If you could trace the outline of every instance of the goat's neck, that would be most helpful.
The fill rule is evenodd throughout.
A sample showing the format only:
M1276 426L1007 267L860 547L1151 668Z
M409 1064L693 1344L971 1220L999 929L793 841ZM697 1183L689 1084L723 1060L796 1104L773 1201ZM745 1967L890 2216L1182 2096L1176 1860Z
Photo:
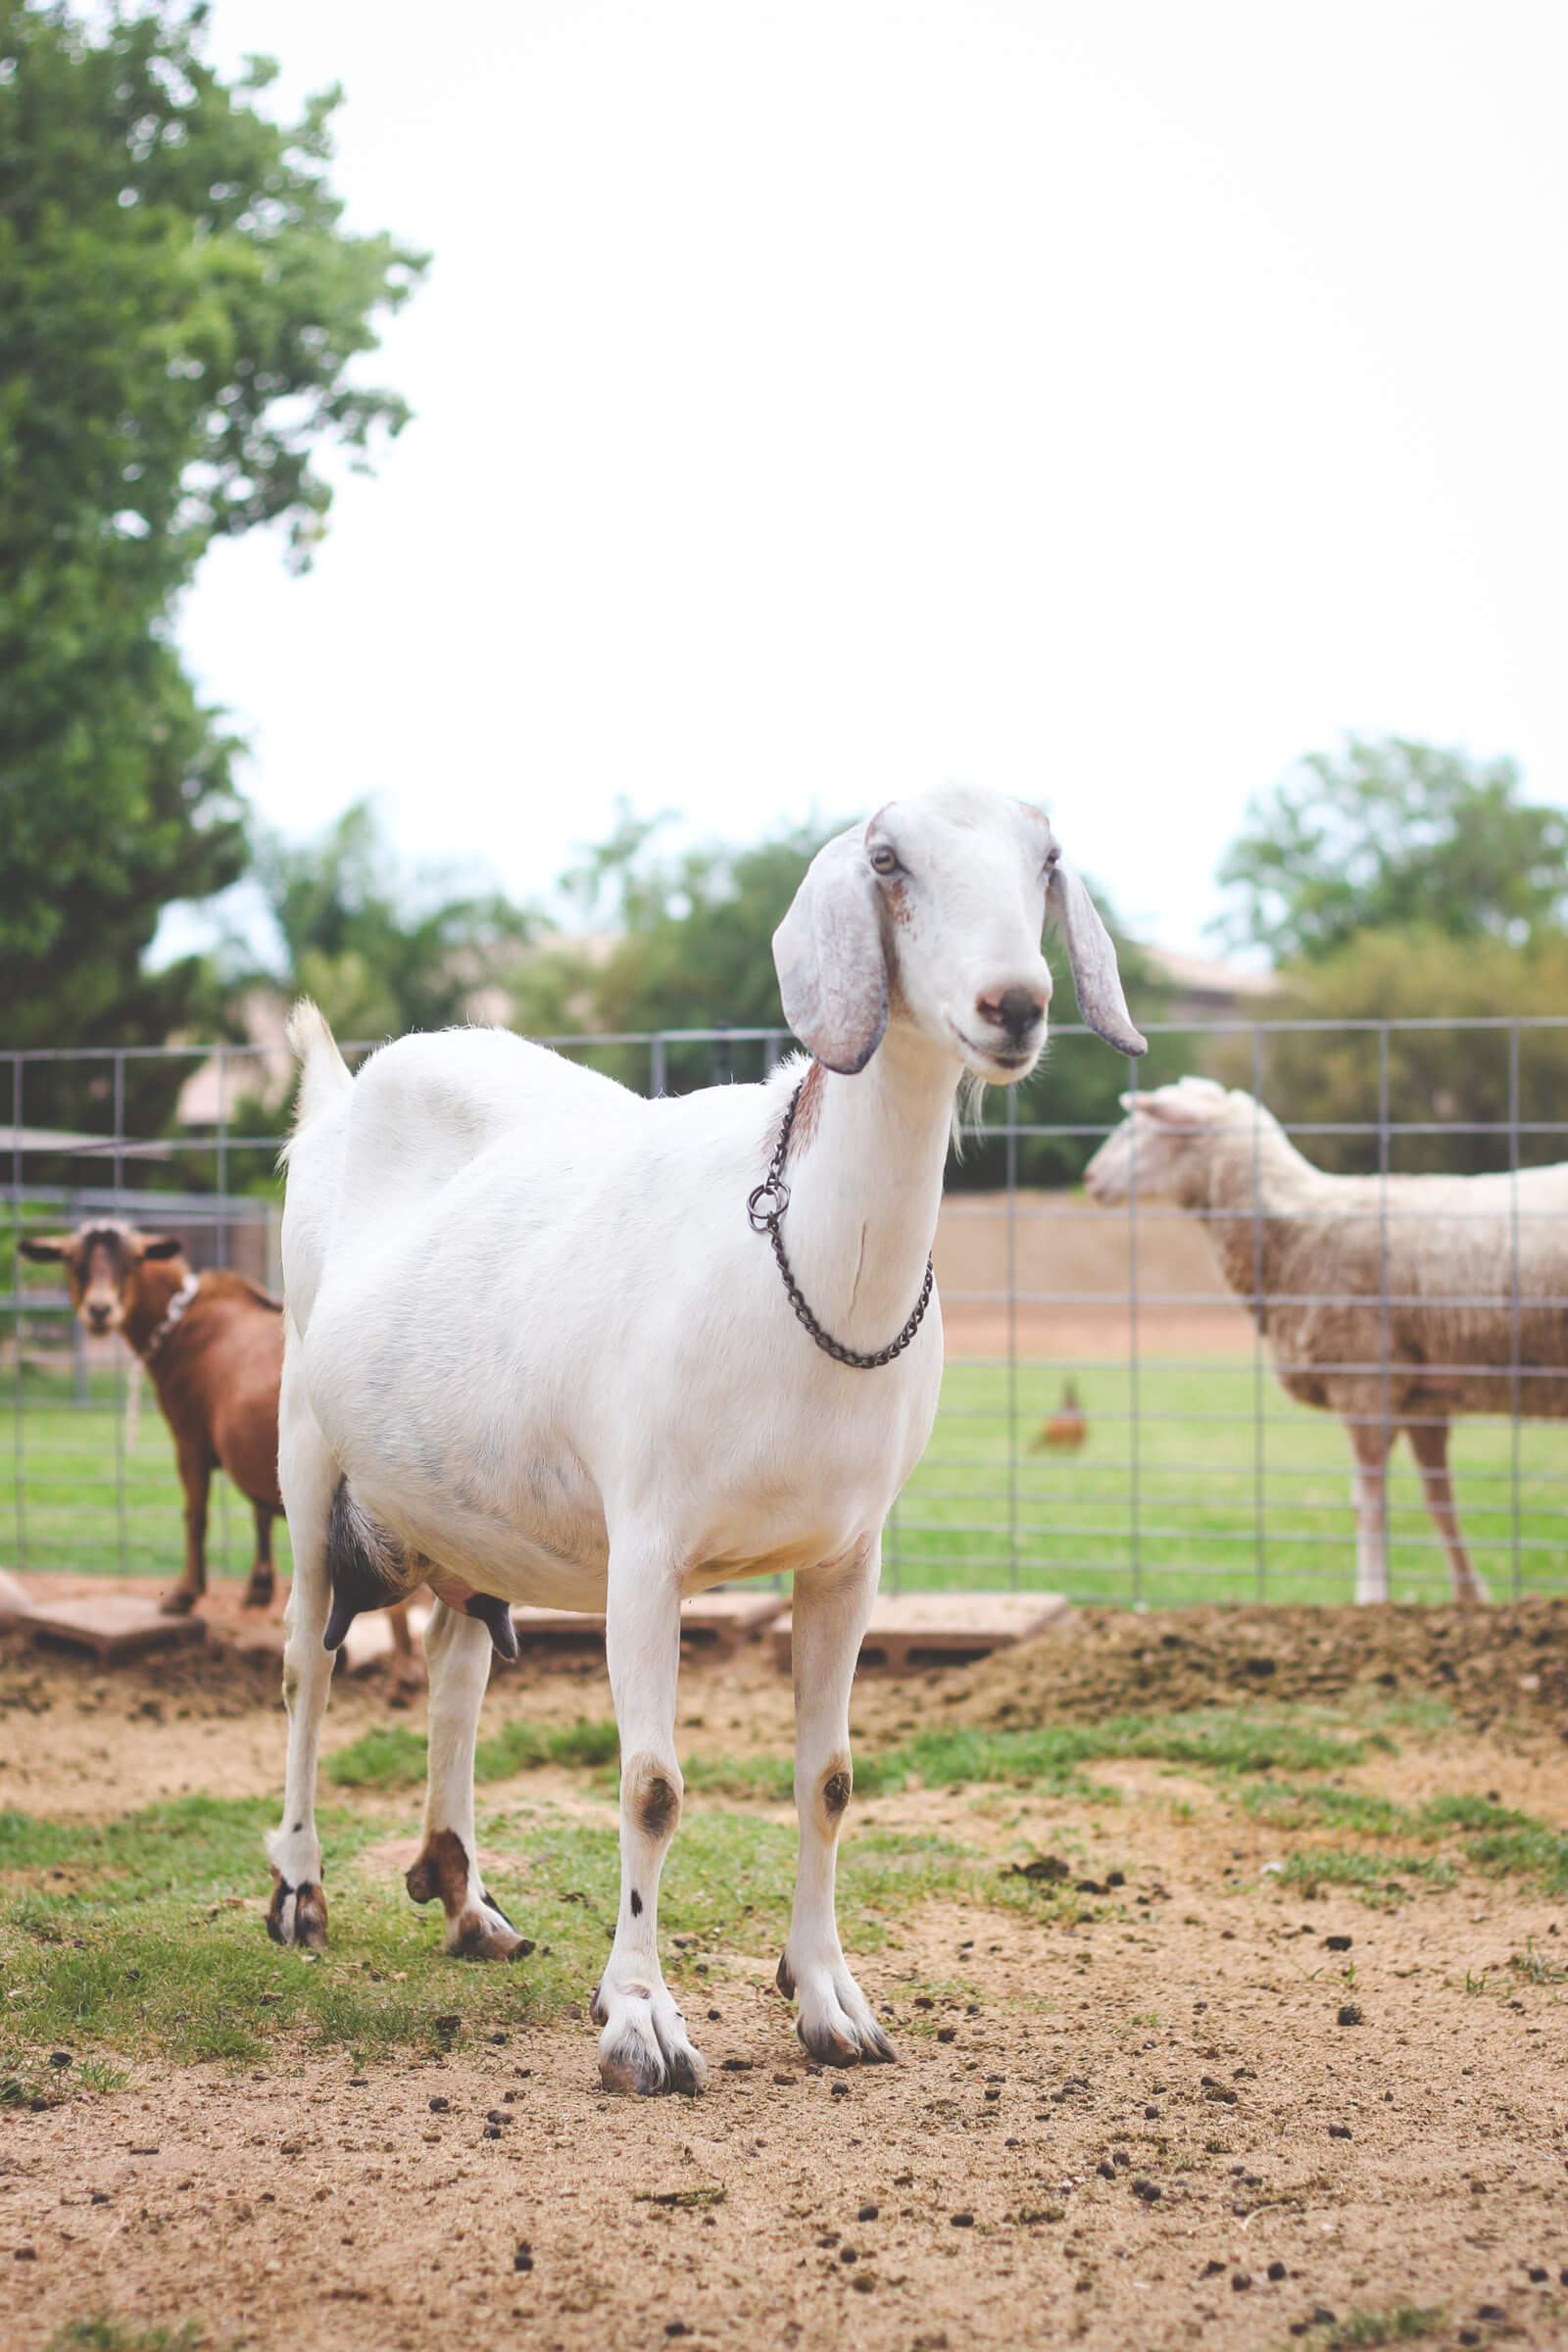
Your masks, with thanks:
M137 1267L126 1303L121 1332L136 1355L144 1357L148 1344L167 1312L172 1299L189 1276L190 1268L182 1257L160 1260L145 1260Z
M833 1337L864 1353L875 1351L896 1338L918 1298L935 1234L960 1062L913 1034L892 1028L864 1071L849 1078L818 1069L808 1077L786 1169L792 1200L781 1230L797 1281L816 1318Z

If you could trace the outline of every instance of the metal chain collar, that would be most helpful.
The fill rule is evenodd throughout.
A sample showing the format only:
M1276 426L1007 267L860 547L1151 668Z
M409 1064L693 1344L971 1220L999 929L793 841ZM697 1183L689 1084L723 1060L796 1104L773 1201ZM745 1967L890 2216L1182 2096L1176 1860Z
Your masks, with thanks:
M796 1316L816 1345L836 1361L850 1368L870 1369L887 1364L907 1348L918 1331L934 1289L934 1266L929 1254L920 1296L907 1321L894 1341L876 1352L862 1353L850 1349L824 1330L812 1314L794 1278L780 1232L781 1219L789 1204L790 1192L783 1175L794 1121L806 1081L803 1077L789 1101L767 1176L748 1197L748 1214L753 1230L768 1234L786 1293Z

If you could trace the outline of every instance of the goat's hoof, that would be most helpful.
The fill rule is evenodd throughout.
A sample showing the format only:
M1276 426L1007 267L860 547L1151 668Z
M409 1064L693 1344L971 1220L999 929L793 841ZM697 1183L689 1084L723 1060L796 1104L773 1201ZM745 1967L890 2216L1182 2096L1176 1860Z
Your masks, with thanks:
M464 1910L457 1918L448 1921L444 1946L451 1955L471 1959L521 1960L534 1953L535 1941L519 1934L485 1889L480 1902Z
M646 1985L633 1985L607 1993L603 1984L595 1997L593 2015L606 2023L599 2046L599 2073L605 2090L638 2096L672 2094L696 2096L706 2089L709 2080L708 2065L687 2039L682 2016L665 1987L652 1995Z
M844 2067L866 2063L895 2063L897 2053L847 1967L838 1968L801 1972L801 2009L797 2024L798 2037L810 2057L820 2064Z
M203 1595L198 1591L184 1586L176 1586L159 1601L159 1613L171 1616L183 1616L191 1613Z
M270 1571L264 1576L254 1572L248 1582L242 1600L242 1606L247 1609L269 1607L274 1597L274 1577Z
M267 1917L268 1935L276 1944L314 1951L325 1950L327 1940L327 1910L323 1887L318 1883L303 1883L296 1886L286 1882L274 1866L272 1870L273 1891Z

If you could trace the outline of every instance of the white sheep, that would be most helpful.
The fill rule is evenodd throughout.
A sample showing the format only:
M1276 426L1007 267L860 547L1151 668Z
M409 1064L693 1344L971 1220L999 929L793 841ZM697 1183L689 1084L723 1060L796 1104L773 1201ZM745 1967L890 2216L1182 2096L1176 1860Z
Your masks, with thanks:
M335 1642L354 1612L428 1581L441 1598L428 1631L429 1776L422 1848L407 1879L416 1901L441 1896L449 1950L510 1957L522 1939L482 1885L474 1837L471 1759L492 1646L512 1646L511 1602L607 1610L607 1657L621 1745L621 1894L614 1939L594 2003L606 2086L640 2091L702 2088L708 2075L660 1970L658 1884L684 1788L674 1743L681 1596L726 1579L792 1571L800 1861L792 1924L778 1974L808 2051L835 2064L893 2054L843 1956L832 1903L837 1834L850 1791L849 1690L877 1583L883 1520L925 1445L937 1405L943 1354L937 1307L907 1336L928 1268L958 1079L1016 1082L1040 1056L1052 981L1039 945L1048 904L1064 928L1083 1018L1125 1053L1138 1053L1107 933L1038 810L988 794L956 790L889 805L817 854L773 942L786 1016L812 1055L764 1082L651 1101L502 1031L413 1036L380 1051L351 1079L318 1013L300 1006L292 1030L304 1066L299 1129L290 1146L282 1240L288 1320L279 1466L295 1562L283 1681L290 1721L285 1814L268 1845L275 1880L269 1929L280 1943L320 1944L327 1924L314 1813L318 1737ZM784 1284L782 1262L840 1361L803 1326ZM793 1101L787 1161L767 1176Z
M1386 1464L1398 1431L1406 1433L1459 1602L1489 1598L1461 1539L1447 1465L1448 1419L1464 1412L1564 1418L1568 1405L1568 1164L1490 1175L1338 1176L1317 1169L1292 1145L1276 1119L1250 1094L1189 1075L1177 1083L1121 1098L1131 1115L1102 1144L1085 1170L1086 1191L1099 1203L1166 1199L1199 1215L1229 1287L1251 1304L1283 1389L1298 1400L1340 1413L1352 1446L1357 1535L1357 1601L1387 1600Z

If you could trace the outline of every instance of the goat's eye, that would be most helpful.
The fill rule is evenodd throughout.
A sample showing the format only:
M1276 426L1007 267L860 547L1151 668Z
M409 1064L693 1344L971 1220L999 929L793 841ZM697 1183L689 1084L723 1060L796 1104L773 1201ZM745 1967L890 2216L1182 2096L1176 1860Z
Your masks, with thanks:
M885 876L893 874L899 870L900 861L892 848L885 845L880 845L870 853L870 862L874 871Z
M1044 869L1048 877L1054 873L1059 863L1060 856L1059 848L1054 846L1046 858Z

